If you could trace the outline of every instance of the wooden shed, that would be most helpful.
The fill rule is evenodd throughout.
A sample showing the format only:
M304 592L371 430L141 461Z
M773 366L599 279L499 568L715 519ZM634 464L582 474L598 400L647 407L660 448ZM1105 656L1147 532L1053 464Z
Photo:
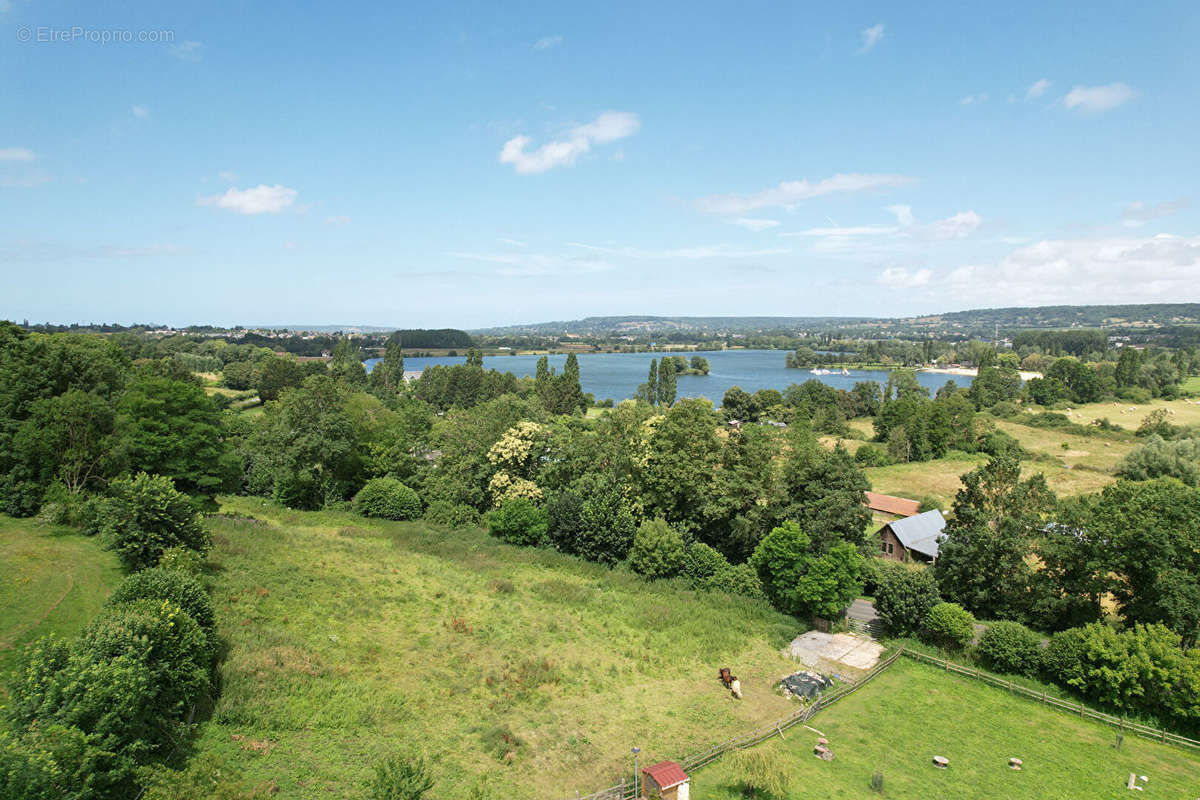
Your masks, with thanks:
M678 763L668 761L664 761L642 769L642 797L648 800L689 800L689 778Z
M879 531L882 557L898 561L918 561L931 562L936 560L946 521L938 509L933 510L887 523Z

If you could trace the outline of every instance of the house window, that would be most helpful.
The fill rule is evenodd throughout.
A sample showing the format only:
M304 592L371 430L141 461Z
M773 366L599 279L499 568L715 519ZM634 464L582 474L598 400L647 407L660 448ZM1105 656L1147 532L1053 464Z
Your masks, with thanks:
M888 543L887 544L887 552L890 554L894 552L894 544L890 542Z
M881 542L881 552L885 552L884 553L888 552L888 543L884 542Z

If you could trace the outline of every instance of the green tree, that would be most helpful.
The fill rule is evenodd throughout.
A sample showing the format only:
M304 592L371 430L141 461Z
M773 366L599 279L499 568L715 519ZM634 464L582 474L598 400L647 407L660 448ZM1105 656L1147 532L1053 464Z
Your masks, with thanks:
M923 636L939 646L954 649L961 649L967 646L974 636L975 617L956 603L942 602L933 606L923 621L922 628Z
M548 520L545 512L530 500L523 497L517 497L505 501L500 507L488 515L488 526L490 534L510 544L533 546L542 544L546 536L548 528Z
M375 517L392 520L409 520L418 518L421 513L421 502L416 492L400 481L389 477L370 479L354 497L355 509L361 514L368 517Z
M710 403L703 399L682 399L664 415L656 419L647 444L647 451L641 470L641 492L648 516L660 516L687 532L698 530L703 521L703 510L710 496L714 472L721 448L717 433L717 418Z
M981 635L977 647L977 653L986 667L1000 672L1023 675L1031 677L1038 673L1041 663L1041 637L1020 623L1002 620L989 625Z
M877 584L874 605L879 615L891 631L898 635L907 635L918 632L932 608L941 601L931 573L927 569L915 568L902 564L880 560L876 567Z
M128 570L139 570L156 565L163 552L170 547L183 546L201 553L206 553L212 543L191 500L177 490L169 477L140 473L132 478L115 480L110 485L110 496L101 506L98 528Z
M267 402L276 400L284 389L299 387L306 377L304 369L300 363L293 358L287 357L283 358L272 356L261 361L257 374L257 383L256 388L262 401Z
M862 586L860 579L863 560L853 545L845 542L834 544L822 553L814 552L812 539L791 519L771 531L756 548L749 562L756 571L771 602L781 611L798 616L811 614L831 618L841 613L860 593Z
M624 492L611 475L592 473L582 477L571 486L555 494L547 504L549 520L549 538L558 550L609 565L625 560L634 542L636 525Z
M687 548L679 531L670 526L666 521L660 518L646 521L639 526L635 535L633 546L629 554L629 563L634 572L652 579L670 578L681 574L685 566L687 554Z
M657 381L657 399L660 406L669 407L674 404L677 392L676 365L673 358L663 358Z
M13 440L14 448L12 455L14 473L44 488L57 479L73 494L100 486L104 479L112 475L120 461L113 451L114 411L109 401L95 393L73 388L63 394L38 400L32 405L30 416L19 427Z
M130 383L117 408L115 437L120 455L130 469L169 476L184 492L210 494L235 486L240 474L240 465L222 437L220 414L202 389L194 384L151 376L137 379Z
M765 533L779 521L780 489L775 460L781 449L774 429L763 426L746 426L732 431L722 445L710 493L703 509L703 523L699 536L736 563L747 559Z
M798 522L802 529L812 532L818 547L827 549L837 542L848 542L856 547L864 546L866 529L872 514L865 504L865 492L870 488L864 474L846 450L839 444L831 451L826 451L804 426L793 425L789 432L789 451L783 465L781 487L783 499L781 516Z
M1126 456L1119 467L1118 475L1137 481L1143 481L1163 477L1172 477L1191 487L1200 487L1200 438L1190 438L1167 441L1157 434L1150 434L1143 444Z
M385 345L383 358L375 364L369 375L371 387L387 395L393 395L404 388L404 362L402 346L399 341L390 337Z
M1031 552L1032 540L1042 532L1057 501L1040 473L1024 481L1020 479L1020 459L1010 456L998 456L962 477L963 487L957 493L950 521L947 525L934 570L942 595L972 611L1004 618L1021 618L1028 610L1027 592L1031 571L1025 557Z
M727 390L723 397L721 409L724 416L727 420L736 420L750 423L757 422L761 411L752 395L744 391L738 385Z
M569 414L579 410L586 410L587 402L581 389L579 364L575 353L569 353L566 360L562 374L559 378L559 397L556 412L562 414Z

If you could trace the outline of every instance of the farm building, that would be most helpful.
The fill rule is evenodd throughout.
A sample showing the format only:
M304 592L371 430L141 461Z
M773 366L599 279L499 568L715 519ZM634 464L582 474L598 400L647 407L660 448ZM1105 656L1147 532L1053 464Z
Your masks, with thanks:
M647 800L689 800L689 779L679 764L669 761L664 761L642 769L643 778L642 795Z
M898 561L916 560L930 562L937 559L939 544L946 522L939 510L933 510L887 523L879 531L882 557Z
M911 517L918 513L920 505L919 501L877 493L868 491L864 493L866 498L866 505L873 511L900 517Z

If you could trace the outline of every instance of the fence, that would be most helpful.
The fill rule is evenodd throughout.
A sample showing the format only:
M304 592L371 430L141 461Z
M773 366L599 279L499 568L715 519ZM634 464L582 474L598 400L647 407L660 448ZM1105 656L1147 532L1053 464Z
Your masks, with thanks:
M1170 744L1200 752L1200 741L1185 737L1088 708L1082 703L1069 702L1017 684L986 672L903 648L898 653L957 674L975 678L993 686L1036 701L1046 706L1087 719L1092 719L1117 728L1123 733L1127 732L1163 743Z
M777 722L681 758L677 761L685 771L690 772L711 763L729 751L749 747L776 736L784 738L784 731L806 722L823 709L829 707L868 683L895 662L904 651L900 649L881 661L858 681L852 684L844 684L829 692L822 693L814 703ZM577 796L572 800L635 800L635 784L631 781L623 779L620 783L609 788L586 796Z
M1200 751L1200 741L1195 740L1088 708L1082 703L1073 703L1021 686L992 674L904 648L900 648L881 661L860 680L853 684L844 684L829 692L820 694L815 702L778 722L689 755L677 761L687 773L711 763L727 752L755 745L776 736L784 739L783 732L796 725L803 724L823 709L829 707L868 683L903 655L954 673L977 679L996 687L1041 703L1045 706L1104 723L1130 733L1163 743ZM620 783L601 791L582 797L577 794L573 800L636 800L634 782L623 779Z

